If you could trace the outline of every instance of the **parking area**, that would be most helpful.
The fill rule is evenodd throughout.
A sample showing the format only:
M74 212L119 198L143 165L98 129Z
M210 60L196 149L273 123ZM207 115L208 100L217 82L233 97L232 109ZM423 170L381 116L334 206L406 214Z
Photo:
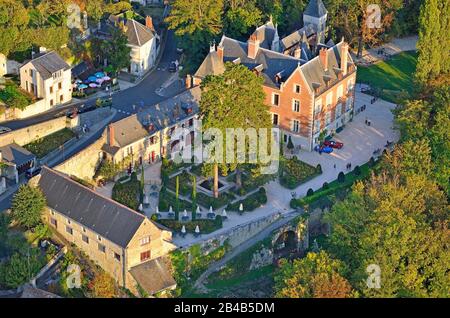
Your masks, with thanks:
M396 105L382 100L378 100L373 104L371 104L372 96L357 92L355 100L355 110L366 104L365 110L354 116L353 121L348 123L340 133L335 135L334 140L345 143L343 149L336 149L330 154L323 153L302 151L298 154L299 159L314 166L318 164L322 166L323 174L296 189L297 195L303 196L309 188L316 190L322 186L324 182L330 182L336 179L340 171L347 172L346 164L351 164L351 170L357 165L361 165L367 162L374 155L373 152L377 149L383 150L387 142L397 142L399 139L399 132L393 129L393 123L394 117L392 111ZM370 126L366 125L366 120L370 121Z

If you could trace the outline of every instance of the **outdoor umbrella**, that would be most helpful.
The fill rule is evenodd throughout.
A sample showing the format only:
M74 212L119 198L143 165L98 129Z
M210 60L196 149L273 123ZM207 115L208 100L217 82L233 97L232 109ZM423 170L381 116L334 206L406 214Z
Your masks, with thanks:
M108 81L112 79L108 76L105 76L101 78L105 81Z
M197 225L195 229L195 233L199 234L200 233L200 229L198 225Z
M209 213L213 213L212 205L211 207L210 205Z
M98 87L99 86L95 83L91 83L90 85L89 83L89 87L94 88Z
M93 75L97 78L101 78L105 76L106 74L103 72L98 72Z
M97 79L98 78L94 76L90 76L86 79L90 82L95 82Z
M200 213L200 209L199 206L197 206L196 213Z
M96 81L96 83L101 84L105 81L101 78L98 78Z
M185 234L186 232L185 224L184 226L183 224L181 231L182 234Z
M80 84L78 87L78 89L84 89L88 88L88 85L84 84Z
M185 217L189 216L188 215L186 210L185 208L183 215Z
M159 212L159 207L157 205L156 210L156 214L160 213Z
M82 82L82 80L78 79L74 82L77 84L81 84Z
M242 212L243 212L243 204L241 203L239 207L239 211Z
M169 213L172 213L173 211L172 206L170 206L169 209Z
M222 213L223 218L224 217L227 217L227 214L225 208Z

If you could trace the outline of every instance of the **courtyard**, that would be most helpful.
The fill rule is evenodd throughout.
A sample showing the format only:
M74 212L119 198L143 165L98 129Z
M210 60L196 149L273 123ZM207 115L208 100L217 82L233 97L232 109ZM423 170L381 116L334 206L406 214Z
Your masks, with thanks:
M369 161L374 156L373 151L379 148L383 150L387 142L397 142L400 134L393 128L393 114L394 104L378 99L374 104L370 103L372 96L357 92L355 100L355 110L366 104L366 109L355 116L340 133L335 135L334 139L344 143L344 148L336 149L330 154L302 151L298 155L299 159L313 166L320 164L322 168L322 174L291 190L281 186L277 179L265 185L267 196L267 203L251 212L242 214L227 211L229 217L223 223L223 227L213 233L196 236L189 234L183 237L176 235L173 240L174 244L184 247L225 234L233 228L277 213L285 214L291 211L290 202L294 193L297 198L304 197L309 189L317 190L321 188L325 182L330 183L336 179L340 171L347 173L346 165L351 163L352 169L356 166L361 166ZM371 121L370 127L364 123L366 119Z

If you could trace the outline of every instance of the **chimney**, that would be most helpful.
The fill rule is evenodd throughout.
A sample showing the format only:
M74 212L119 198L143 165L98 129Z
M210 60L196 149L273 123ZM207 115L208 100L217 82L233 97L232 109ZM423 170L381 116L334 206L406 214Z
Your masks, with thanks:
M154 30L154 26L153 24L152 17L150 16L146 16L145 23L146 27L152 30Z
M319 53L319 57L321 62L323 66L325 71L329 70L328 69L328 50L325 48L321 48Z
M301 48L297 47L294 52L294 57L298 59L302 58L301 57Z
M0 164L3 160L2 152L0 149Z
M219 58L219 60L223 62L224 48L222 45L218 45L217 48L217 54Z
M248 57L252 59L255 59L259 49L259 41L256 36L255 34L252 34L247 42L248 46Z
M188 74L186 76L185 86L188 90L189 89L192 87L192 76Z
M343 42L341 46L341 68L343 76L346 76L348 71L348 50L349 48L348 43L344 42Z
M109 138L108 142L110 147L114 146L115 142L114 137L114 127L111 123L108 127L109 134Z

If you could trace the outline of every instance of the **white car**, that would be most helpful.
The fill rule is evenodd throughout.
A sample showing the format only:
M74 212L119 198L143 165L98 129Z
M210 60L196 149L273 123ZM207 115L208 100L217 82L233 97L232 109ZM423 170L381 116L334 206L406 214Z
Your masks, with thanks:
M0 127L0 134L6 133L11 131L11 129L7 127Z

